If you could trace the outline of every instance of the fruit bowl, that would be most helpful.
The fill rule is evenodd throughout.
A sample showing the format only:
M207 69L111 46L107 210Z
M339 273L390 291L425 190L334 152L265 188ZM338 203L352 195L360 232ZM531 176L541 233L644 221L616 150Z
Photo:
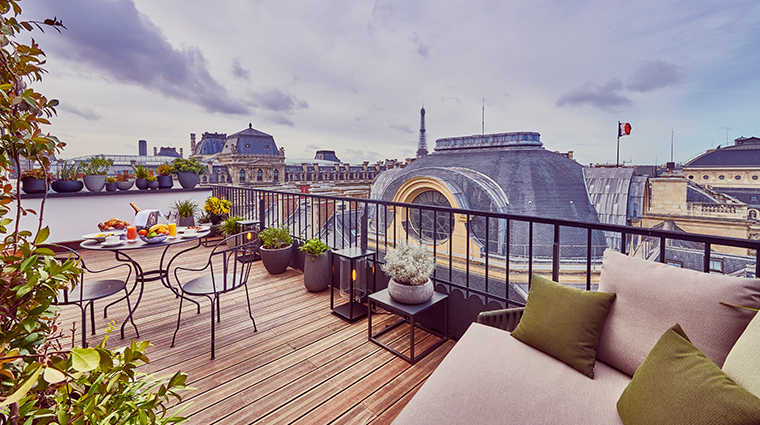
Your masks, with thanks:
M168 236L169 235L162 234L157 235L157 236L150 238L140 235L139 238L144 242L148 244L154 244L159 243L165 240Z

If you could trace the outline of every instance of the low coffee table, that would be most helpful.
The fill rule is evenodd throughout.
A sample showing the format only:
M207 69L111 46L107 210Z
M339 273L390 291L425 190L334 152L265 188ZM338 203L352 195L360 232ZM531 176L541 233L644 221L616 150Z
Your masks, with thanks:
M368 339L410 363L414 364L448 340L448 310L447 301L448 295L436 292L431 299L424 303L413 305L399 303L393 300L387 289L368 295ZM378 340L377 338L401 325L403 323L410 323L410 356L405 355ZM444 329L443 333L432 330L416 322L416 316L436 306L441 306L442 303ZM379 307L403 318L403 320L374 334L372 332L372 315L373 307ZM437 342L421 353L415 356L414 330L416 326L439 338Z

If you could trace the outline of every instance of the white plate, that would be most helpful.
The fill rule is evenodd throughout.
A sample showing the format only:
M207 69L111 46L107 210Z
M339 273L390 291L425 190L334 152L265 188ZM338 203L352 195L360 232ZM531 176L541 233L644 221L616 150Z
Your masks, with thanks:
M122 240L120 240L114 243L109 243L105 242L101 243L101 246L106 247L113 247L122 245L125 242Z
M83 240L92 239L104 238L109 235L119 235L126 234L126 230L111 230L107 231L95 233L84 235L81 237Z

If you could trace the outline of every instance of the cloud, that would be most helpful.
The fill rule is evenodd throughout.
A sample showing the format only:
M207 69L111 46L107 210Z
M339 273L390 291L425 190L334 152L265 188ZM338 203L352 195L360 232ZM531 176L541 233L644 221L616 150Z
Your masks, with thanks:
M348 149L341 149L339 157L344 163L360 164L364 161L369 161L370 164L375 163L383 157L380 153L373 151L368 151Z
M66 103L61 103L58 109L62 111L68 112L78 116L86 120L91 121L98 121L104 117L98 113L94 110L90 108L78 108L70 104Z
M106 79L120 83L140 86L176 99L196 104L207 111L235 114L247 114L248 110L242 102L231 97L223 86L210 75L208 62L198 47L174 48L159 29L146 15L140 14L132 0L91 1L83 0L67 0L65 9L61 9L56 0L48 0L49 9L58 11L68 29L59 37L51 40L56 43L63 43L66 53L64 58L93 69L99 70Z
M446 95L445 95L440 98L441 103L451 103L460 104L461 102L461 100L459 98Z
M420 41L417 33L413 33L412 42L414 46L414 52L426 59L430 57L430 46Z
M241 62L241 58L234 58L232 64L231 68L233 76L245 80L246 82L250 82L250 71L242 67Z
M389 128L395 130L405 133L413 133L414 131L406 124L389 124Z
M636 68L629 78L627 86L628 90L639 92L649 92L661 88L678 84L682 81L685 75L685 71L677 65L660 60L650 60L642 63Z
M582 88L571 90L561 95L556 104L557 107L584 105L588 105L604 111L609 111L614 110L619 107L630 106L634 103L631 100L617 93L623 88L622 82L616 78L612 78L601 86L588 81Z
M312 151L321 150L321 147L317 145L311 144L309 144L305 146L304 149Z
M291 112L300 109L307 109L309 106L307 101L298 99L298 98L277 88L271 87L259 91L251 92L248 102L253 107L269 111L282 112Z

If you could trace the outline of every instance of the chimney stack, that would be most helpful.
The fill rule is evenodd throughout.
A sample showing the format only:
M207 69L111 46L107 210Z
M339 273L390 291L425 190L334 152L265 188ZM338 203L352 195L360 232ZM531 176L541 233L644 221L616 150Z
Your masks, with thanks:
M191 150L194 154L196 147L196 137L195 133L190 133L190 144Z
M156 148L155 146L153 150L154 156L157 156L158 154L157 146Z
M183 149L184 148L180 148L180 157L183 158L184 158Z
M143 140L139 140L138 143L138 152L139 156L147 156L147 141Z

